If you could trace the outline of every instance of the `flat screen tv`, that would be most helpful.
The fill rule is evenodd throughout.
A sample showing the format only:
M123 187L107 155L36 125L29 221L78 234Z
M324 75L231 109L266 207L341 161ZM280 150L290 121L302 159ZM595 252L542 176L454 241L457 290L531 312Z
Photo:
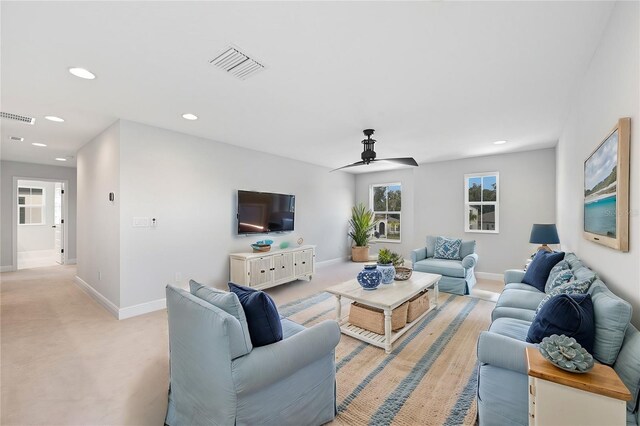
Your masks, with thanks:
M278 194L274 193L238 190L238 206L237 213L238 223L237 234L260 234L272 232L279 232L294 231L295 195Z

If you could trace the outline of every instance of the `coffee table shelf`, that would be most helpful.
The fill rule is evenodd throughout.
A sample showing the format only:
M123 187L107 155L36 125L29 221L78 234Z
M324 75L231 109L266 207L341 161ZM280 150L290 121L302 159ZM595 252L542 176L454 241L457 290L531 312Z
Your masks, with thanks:
M411 278L405 281L398 281L388 285L381 285L376 290L368 291L363 289L355 279L346 282L329 288L326 291L334 295L336 299L336 317L341 329L342 333L370 344L385 349L386 353L391 353L393 343L419 322L431 311L438 308L438 283L442 275L417 272L414 271ZM343 297L371 307L383 309L385 317L385 335L378 334L354 325L348 322L348 318L342 318L342 308L341 301ZM401 330L391 331L391 318L392 310L404 303L424 290L433 288L433 296L430 302L430 308L415 320L405 325Z

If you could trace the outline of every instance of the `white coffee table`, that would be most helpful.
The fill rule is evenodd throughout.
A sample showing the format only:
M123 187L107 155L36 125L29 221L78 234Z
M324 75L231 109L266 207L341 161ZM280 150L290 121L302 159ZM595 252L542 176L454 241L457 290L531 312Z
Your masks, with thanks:
M414 271L410 279L405 281L395 281L391 284L380 284L376 290L364 290L355 279L327 288L326 291L336 296L336 317L341 329L342 333L376 346L385 349L386 353L390 353L392 349L392 344L423 318L432 310L438 308L438 285L441 275ZM361 328L349 323L347 318L342 318L341 300L343 297L362 304L384 310L385 335L381 335ZM433 295L430 301L430 308L415 320L399 330L392 332L392 310L399 306L424 290L429 288L433 288Z

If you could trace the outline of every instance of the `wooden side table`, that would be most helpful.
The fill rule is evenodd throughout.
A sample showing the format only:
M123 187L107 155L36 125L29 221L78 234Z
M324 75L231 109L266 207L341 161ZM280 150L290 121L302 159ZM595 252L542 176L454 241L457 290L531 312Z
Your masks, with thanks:
M587 373L571 373L556 367L542 356L537 348L527 347L526 352L528 365L529 385L529 425L578 425L585 426L618 425L622 426L626 425L626 401L631 400L631 394L612 368L598 363Z

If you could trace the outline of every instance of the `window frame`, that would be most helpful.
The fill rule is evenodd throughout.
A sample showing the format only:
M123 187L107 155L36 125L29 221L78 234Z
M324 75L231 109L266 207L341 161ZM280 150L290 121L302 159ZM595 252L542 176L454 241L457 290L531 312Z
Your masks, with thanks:
M499 234L499 216L500 194L500 185L499 172L497 171L491 172L470 173L464 175L464 233L474 233ZM469 201L469 180L475 178L482 178L495 175L496 181L496 201ZM470 205L495 205L495 230L470 229L469 214L468 214ZM481 194L483 193L481 187Z
M18 226L41 226L46 225L46 219L45 215L46 211L46 188L41 186L17 186L17 196L16 200L17 208L17 222ZM27 208L40 208L41 212L41 223L20 223L20 209L25 207L25 213ZM33 196L32 191L34 189L38 189L42 191L42 204L20 204L19 201L21 195L20 193L20 189L29 189L30 193L29 196Z
M372 237L370 241L373 243L383 243L402 244L402 211L404 203L402 200L402 182L392 182L390 183L375 183L369 185L369 206L370 210L374 213L374 219L376 214L376 213L383 214L395 214L399 215L400 219L400 232L399 239L378 238ZM401 196L401 207L400 211L378 211L374 210L374 187L389 187L391 186L400 186ZM388 207L388 201L387 203L387 209Z

